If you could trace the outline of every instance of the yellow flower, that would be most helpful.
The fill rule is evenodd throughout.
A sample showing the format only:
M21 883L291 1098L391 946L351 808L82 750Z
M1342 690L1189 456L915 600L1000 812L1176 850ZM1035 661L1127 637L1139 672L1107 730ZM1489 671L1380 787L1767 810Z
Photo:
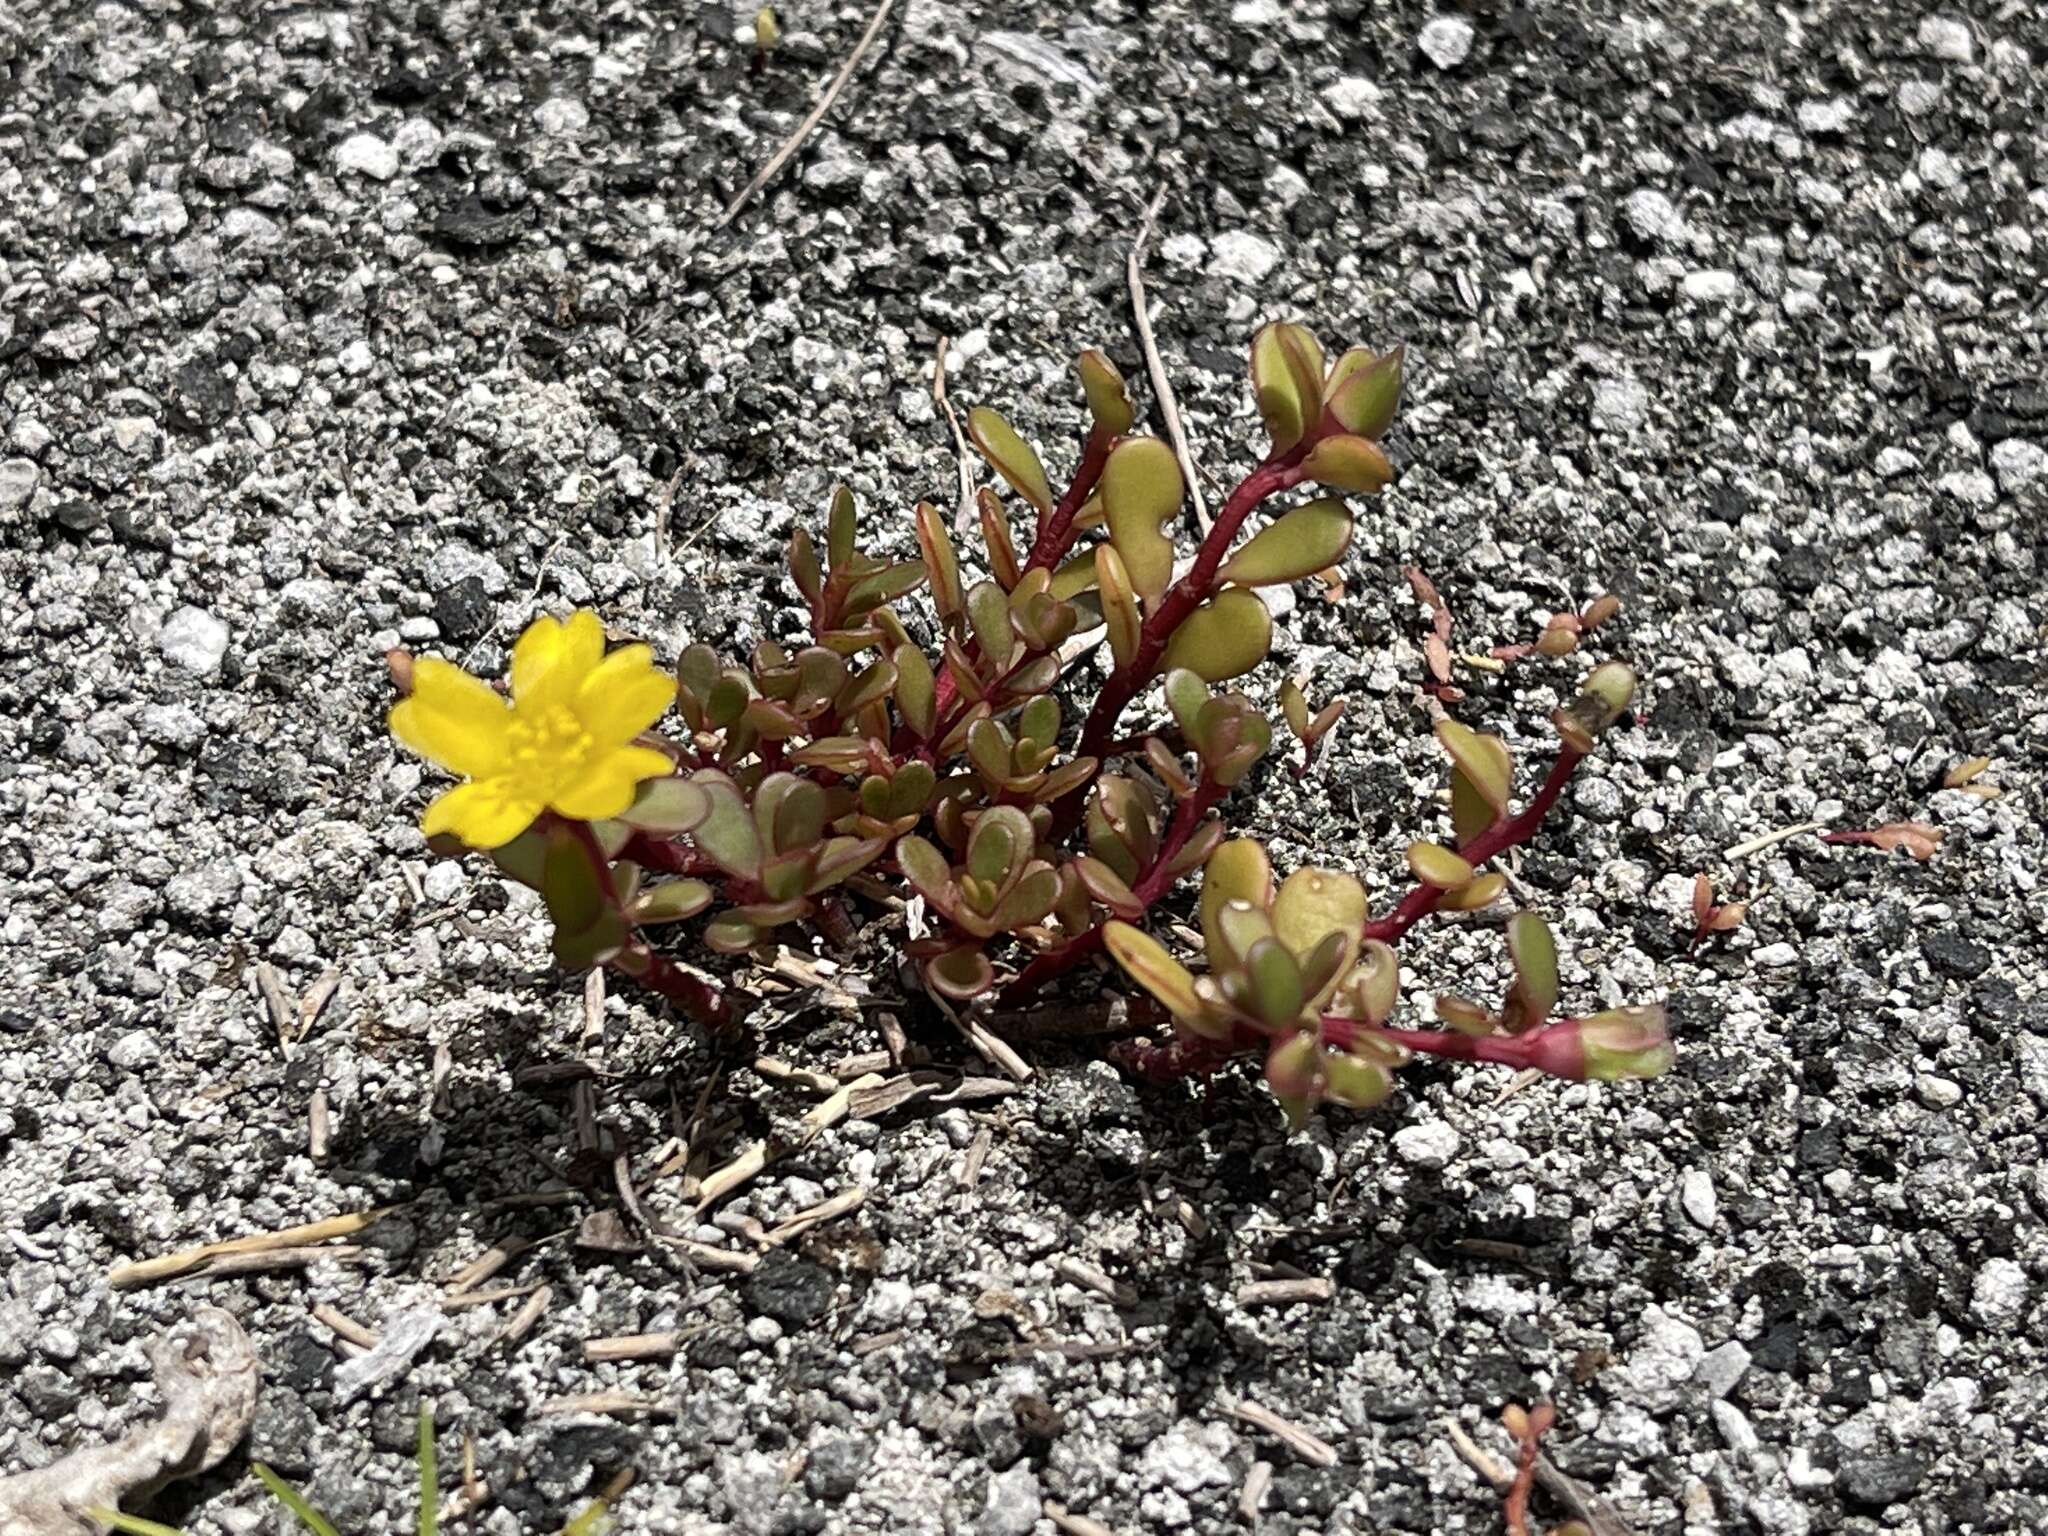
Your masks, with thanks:
M390 710L389 727L402 743L469 781L442 793L425 809L421 825L427 836L450 832L472 848L492 849L513 841L547 809L574 820L595 820L619 815L632 804L640 781L672 772L673 762L659 751L632 743L662 715L675 696L674 680L654 667L649 647L635 644L605 655L603 627L594 612L578 609L565 624L545 615L528 627L512 651L510 700L452 663L426 656L414 662L412 694Z

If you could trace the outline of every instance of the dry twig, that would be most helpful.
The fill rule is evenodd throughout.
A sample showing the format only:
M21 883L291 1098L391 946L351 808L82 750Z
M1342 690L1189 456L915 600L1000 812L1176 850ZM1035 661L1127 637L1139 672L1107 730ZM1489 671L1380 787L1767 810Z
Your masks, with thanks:
M719 229L726 227L746 203L779 172L803 145L830 109L874 43L896 0L881 0L869 24L844 64L811 111L765 165L730 203L712 228Z
M1174 450L1201 533L1206 536L1213 525L1201 488L1201 483L1164 364L1159 353L1148 312L1148 303L1141 272L1143 251L1152 234L1156 219L1168 193L1163 186L1146 208L1128 254L1126 269L1135 329L1168 438Z

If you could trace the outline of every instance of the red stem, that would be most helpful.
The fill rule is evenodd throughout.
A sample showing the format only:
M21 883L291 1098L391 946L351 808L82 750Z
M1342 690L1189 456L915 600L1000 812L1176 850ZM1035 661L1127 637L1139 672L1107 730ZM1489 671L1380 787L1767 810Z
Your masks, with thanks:
M1069 486L1049 515L1041 515L1032 550L1019 573L1042 567L1051 569L1064 557L1073 542L1073 522L1099 481L1114 439L1092 427L1084 443L1082 455ZM935 719L944 718L958 691L951 672L942 665L938 669L935 690ZM965 650L971 662L980 660L979 646L970 639ZM942 739L946 730L942 727L933 732L932 743Z
M1205 779L1191 796L1179 802L1154 859L1132 887L1133 893L1147 909L1174 883L1168 869L1201 824L1203 818L1227 793L1226 789ZM1099 924L1059 946L1034 958L1002 992L999 1003L1010 1007L1103 948L1104 925Z
M1053 569L1067 554L1073 541L1073 522L1099 481L1114 439L1097 428L1091 427L1084 444L1082 456L1067 490L1049 516L1042 519L1031 551L1021 569L1026 572L1036 568Z
M589 823L560 817L559 824L568 829L587 858L600 891L629 934L626 945L606 963L669 999L686 1016L704 1027L719 1032L730 1030L736 1022L734 1012L723 990L681 969L647 944L618 899L608 860ZM659 847L653 840L645 840L650 848Z
M1461 1061L1488 1063L1547 1072L1581 1054L1577 1035L1581 1021L1571 1017L1557 1018L1539 1028L1520 1035L1469 1035L1453 1031L1436 1031L1372 1025L1369 1021L1325 1014L1321 1020L1323 1043L1337 1050L1349 1050L1366 1038L1379 1038L1420 1054Z
M1516 847L1532 838L1585 754L1563 744L1542 787L1523 810L1514 816L1500 818L1459 851L1461 858L1476 868L1499 854ZM1440 887L1416 885L1386 917L1366 922L1364 938L1392 943L1437 908L1447 893Z
M1141 627L1138 647L1127 665L1115 668L1106 680L1085 725L1077 754L1102 757L1123 709L1154 674L1172 633L1212 593L1215 577L1245 519L1266 499L1301 483L1306 478L1297 466L1310 444L1307 438L1283 455L1269 458L1242 481L1220 510L1189 571L1166 592Z

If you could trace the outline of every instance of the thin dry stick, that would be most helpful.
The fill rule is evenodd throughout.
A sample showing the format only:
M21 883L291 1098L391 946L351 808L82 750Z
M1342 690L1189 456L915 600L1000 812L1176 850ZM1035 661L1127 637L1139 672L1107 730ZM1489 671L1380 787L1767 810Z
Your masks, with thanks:
M726 227L746 203L779 172L803 145L830 109L870 49L893 8L895 0L881 0L870 22L847 60L812 110L769 161L731 202L713 226L714 230Z
M1818 821L1811 821L1775 831L1729 847L1724 850L1724 857L1731 859L1746 857L1765 850L1787 840L1821 829L1824 824Z
M283 985L282 979L275 967L266 961L254 966L254 977L280 1044L288 1052L295 1039L298 1011L291 1001Z
M1147 366L1148 373L1167 433L1183 475L1201 533L1206 536L1213 525L1200 486L1200 479L1165 368L1158 350L1148 312L1148 301L1141 274L1142 255L1168 191L1162 187L1147 206L1127 257L1127 276L1136 331Z
M1339 1457L1335 1448L1311 1432L1254 1402L1246 1400L1224 1400L1221 1405L1234 1417L1270 1433L1294 1450L1302 1459L1320 1467L1329 1467L1337 1464Z
M1324 1302L1334 1297L1335 1283L1327 1277L1304 1278L1264 1280L1247 1283L1236 1292L1236 1300L1240 1306L1282 1305L1298 1302Z
M1247 1476L1240 1495L1239 1510L1242 1517L1248 1522L1256 1524L1266 1496L1273 1480L1274 1470L1272 1463L1262 1460L1254 1463Z
M671 1357L679 1350L683 1335L675 1331L588 1339L581 1344L584 1360L591 1363L645 1360Z
M1055 1501L1048 1499L1043 1503L1043 1512L1059 1530L1070 1536L1116 1536L1110 1528L1087 1516L1073 1513Z
M933 398L945 414L955 443L959 485L959 501L956 513L956 530L964 536L975 526L977 519L975 503L971 452L958 415L948 396L946 385L946 354L951 338L942 336L938 341L934 362Z
M496 1343L514 1347L524 1340L551 1304L553 1293L552 1286L541 1284L499 1332Z
M313 1307L311 1315L335 1333L338 1338L363 1350L374 1349L381 1337L376 1332L350 1318L333 1305L324 1303Z
M667 1405L657 1399L618 1392L597 1392L553 1399L541 1404L536 1411L541 1416L560 1416L584 1413L603 1415L657 1415L668 1411Z
M764 1233L759 1241L765 1246L779 1246L815 1226L858 1209L865 1203L868 1192L864 1187L854 1187L793 1215Z
M329 1263L346 1265L361 1262L369 1251L361 1245L332 1245L305 1248L235 1254L209 1260L200 1267L177 1277L189 1284L246 1274L269 1273L308 1269L318 1264Z
M219 1260L237 1256L307 1247L335 1238L355 1235L401 1207L394 1206L367 1210L278 1231L196 1246L146 1261L118 1266L110 1274L107 1281L112 1289L130 1289L174 1278Z

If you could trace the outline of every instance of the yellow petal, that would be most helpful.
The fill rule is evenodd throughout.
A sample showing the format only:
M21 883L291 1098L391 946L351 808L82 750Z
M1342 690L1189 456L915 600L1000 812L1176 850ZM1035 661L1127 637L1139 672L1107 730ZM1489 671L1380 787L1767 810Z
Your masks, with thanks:
M554 792L549 805L561 815L581 820L598 820L620 815L634 802L640 780L672 773L674 765L666 755L653 749L627 746L599 757L577 781Z
M591 609L578 609L565 624L545 614L533 622L514 645L511 672L513 697L521 705L543 706L569 701L582 681L603 656L604 634L602 623Z
M452 833L468 846L477 849L494 849L512 841L528 828L543 810L539 804L518 797L502 779L459 785L438 795L422 815L422 831L429 837L446 832Z
M646 645L628 645L605 657L584 679L576 695L575 710L587 730L598 742L610 744L628 742L655 722L675 699L676 685L671 675L654 669L651 651Z
M472 778L486 777L499 770L507 753L507 733L511 718L510 706L486 684L440 658L422 657L414 661L413 694L393 707L389 716L389 727L402 743L451 771Z

